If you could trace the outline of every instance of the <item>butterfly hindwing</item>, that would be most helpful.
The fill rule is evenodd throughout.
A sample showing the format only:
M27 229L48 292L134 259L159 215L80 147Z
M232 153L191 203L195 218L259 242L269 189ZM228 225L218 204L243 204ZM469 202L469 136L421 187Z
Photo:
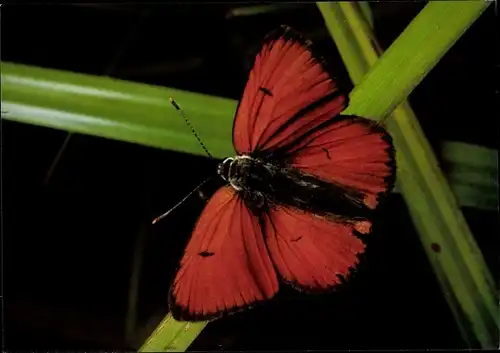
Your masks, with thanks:
M222 314L247 307L259 301L271 298L278 291L278 280L266 246L258 218L253 215L233 189L226 186L218 190L209 201L198 220L190 240L186 248L178 271L171 288L171 312L177 320L198 320L214 318Z
M261 50L257 55L242 97L238 107L233 126L233 144L236 151L241 154L245 154L265 150L276 149L299 137L313 128L337 115L343 110L346 99L339 92L335 83L325 69L321 60L313 55L311 42L305 39L299 34L289 27L283 26L268 35Z
M354 227L350 224L340 223L283 205L269 211L265 217L265 226L266 242L274 264L283 280L301 289L308 290L325 290L333 287L340 282L339 276L347 278L352 268L358 263L358 255L364 252L365 247L361 240L353 235Z

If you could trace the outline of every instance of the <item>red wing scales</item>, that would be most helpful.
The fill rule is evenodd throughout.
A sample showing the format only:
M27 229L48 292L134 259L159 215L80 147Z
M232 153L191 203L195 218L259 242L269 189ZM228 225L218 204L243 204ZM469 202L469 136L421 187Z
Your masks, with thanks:
M378 196L387 192L393 187L395 170L394 151L391 138L384 129L371 120L357 117L337 117L336 121L314 132L300 141L298 145L288 152L294 156L292 166L317 177L344 187L356 189L364 194L364 203L371 208L376 208L378 201Z
M239 196L229 187L222 187L212 197L198 220L191 238L186 249L171 289L171 307L174 318L181 320L197 320L213 318L223 313L241 309L259 301L271 298L279 290L277 276L271 261L258 220L249 210Z
M279 207L269 211L265 223L266 242L274 264L284 281L288 282L302 289L311 290L327 289L334 286L340 282L338 275L347 277L350 271L358 262L358 254L364 252L365 245L358 238L353 235L353 226L349 224L338 223L289 207Z
M273 32L266 37L263 47L257 55L235 117L233 129L233 144L236 151L241 154L281 147L296 139L313 128L337 115L344 109L345 99L339 92L335 83L325 70L321 61L314 56L311 50L311 43L289 27L283 26L278 30Z

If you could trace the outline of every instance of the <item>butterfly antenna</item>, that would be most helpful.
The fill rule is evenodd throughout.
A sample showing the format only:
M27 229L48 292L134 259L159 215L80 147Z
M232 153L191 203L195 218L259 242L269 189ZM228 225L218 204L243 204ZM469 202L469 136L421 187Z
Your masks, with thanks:
M170 102L183 118L188 126L191 130L191 131L194 135L200 144L201 146L209 157L213 157L204 144L197 133L194 128L184 114L182 110L179 106L173 99L174 98L169 97Z
M190 196L195 192L208 181L213 177L210 177L201 183L174 206L170 209L161 215L152 220L152 224L154 224L156 223L167 216L179 206Z

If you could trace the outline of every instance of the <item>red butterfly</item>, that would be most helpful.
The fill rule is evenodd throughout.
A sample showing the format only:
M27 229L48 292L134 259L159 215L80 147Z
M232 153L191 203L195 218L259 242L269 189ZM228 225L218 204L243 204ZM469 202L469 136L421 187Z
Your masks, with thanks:
M335 83L325 69L321 60L314 55L310 42L289 27L283 26L267 36L260 52L257 56L234 120L233 143L237 155L219 164L218 173L227 183L212 196L198 220L171 288L170 308L174 319L192 321L213 319L223 314L246 308L257 302L269 299L277 293L280 279L302 290L328 289L338 284L358 262L358 254L363 252L365 246L355 233L369 233L371 224L370 218L381 197L393 188L395 173L394 149L391 138L384 129L372 121L361 117L339 115L346 105L346 98L339 93Z

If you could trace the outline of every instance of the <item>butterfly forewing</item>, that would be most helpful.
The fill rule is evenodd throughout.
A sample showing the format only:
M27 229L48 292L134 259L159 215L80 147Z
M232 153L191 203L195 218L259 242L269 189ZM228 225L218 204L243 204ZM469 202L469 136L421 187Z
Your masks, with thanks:
M212 197L198 220L183 257L171 289L171 305L172 313L176 319L189 320L206 319L218 316L223 313L241 309L259 301L271 298L278 290L277 277L270 258L257 217L252 215L239 196L229 187L222 187Z
M268 35L261 50L257 55L235 117L233 129L233 142L235 150L242 155L263 150L272 150L282 146L306 133L315 127L337 115L344 109L345 98L339 92L335 83L324 68L322 61L314 56L311 50L311 44L299 34L289 27L283 26Z

